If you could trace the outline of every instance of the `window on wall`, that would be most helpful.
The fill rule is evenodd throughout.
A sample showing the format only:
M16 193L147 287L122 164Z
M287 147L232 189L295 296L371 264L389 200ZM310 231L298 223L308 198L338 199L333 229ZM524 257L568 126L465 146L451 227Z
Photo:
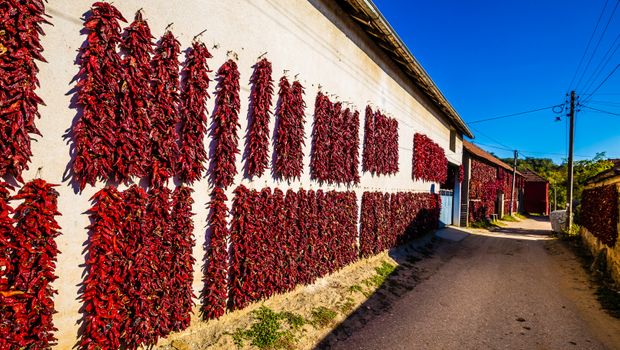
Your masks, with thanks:
M450 145L449 147L452 152L456 152L456 142L457 134L455 130L450 130Z

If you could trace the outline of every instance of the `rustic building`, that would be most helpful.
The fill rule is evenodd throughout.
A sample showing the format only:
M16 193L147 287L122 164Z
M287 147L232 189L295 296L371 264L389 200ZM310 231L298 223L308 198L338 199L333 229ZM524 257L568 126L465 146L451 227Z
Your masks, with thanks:
M524 182L522 174L518 172L515 181L515 198L511 200L513 180L513 168L504 162L470 142L463 140L463 156L464 178L462 184L461 213L460 226L466 226L473 222L489 219L493 217L499 218L510 213L510 206L512 202L513 211L519 211L521 206Z
M526 169L522 171L525 183L523 194L523 208L526 213L534 213L544 215L549 215L549 182L545 179L531 170Z

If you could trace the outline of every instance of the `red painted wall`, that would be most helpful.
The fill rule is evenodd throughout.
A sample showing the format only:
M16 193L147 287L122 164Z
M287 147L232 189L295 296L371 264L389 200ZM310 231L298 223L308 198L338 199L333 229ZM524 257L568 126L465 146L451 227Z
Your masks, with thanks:
M548 195L549 187L548 183L542 182L526 182L524 192L524 208L526 212L531 213L537 213L547 215L549 214Z

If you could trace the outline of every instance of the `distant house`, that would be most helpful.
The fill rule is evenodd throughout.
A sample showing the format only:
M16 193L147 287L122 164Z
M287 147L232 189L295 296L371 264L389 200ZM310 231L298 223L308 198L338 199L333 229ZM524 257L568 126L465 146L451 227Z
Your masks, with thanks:
M523 209L527 212L545 215L549 215L549 182L545 179L533 171L529 170L525 170L520 172L522 173L525 181L523 197Z
M463 140L463 156L464 178L462 184L461 210L460 221L461 226L467 226L473 222L489 219L493 216L501 217L510 213L510 206L512 202L514 212L522 209L520 205L524 186L524 179L521 173L517 172L515 187L515 199L512 198L513 168L509 165L475 145Z

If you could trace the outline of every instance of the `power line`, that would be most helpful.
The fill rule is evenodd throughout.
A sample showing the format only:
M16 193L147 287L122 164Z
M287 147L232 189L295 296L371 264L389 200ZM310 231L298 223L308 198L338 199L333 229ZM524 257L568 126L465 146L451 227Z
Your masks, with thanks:
M601 12L597 21L594 29L589 39L585 50L583 53L576 70L575 71L569 85L569 89L570 91L572 87L576 77L580 69L584 59L590 47L592 41L595 35L606 8L609 0L606 0L605 4Z
M566 156L566 154L562 153L544 152L536 151L522 150L518 150L521 155L527 156L527 154L537 154L541 155L558 156ZM515 150L511 149L496 146L482 143L474 141L471 142L474 143L474 144L506 151L510 151L511 152ZM581 158L594 158L594 156L582 155L574 155ZM533 158L535 157L531 157L529 158Z
M587 86L583 89L584 93L588 91L599 77L605 68L614 56L620 47L620 42L617 41L620 39L620 33L619 33L595 69L593 74L590 79L587 80L585 86Z
M608 111L595 108L583 105L582 107L592 110L597 111L603 113L609 114L611 115L620 116L620 113L617 113Z
M526 111L504 115L487 118L473 121L466 123L470 125L483 122L501 119L516 116L532 113L544 110L562 106L563 105L554 105L552 106L544 107Z
M584 76L588 69L592 60L594 57L602 40L603 39L611 21L617 9L620 4L620 0L618 1L617 1L611 14L595 47L590 58L587 63L577 84L576 89L580 86Z
M490 140L501 146L508 148L511 148L511 150L514 150L516 148L512 148L511 147L504 144L503 144L490 136L484 133L477 129L473 128L471 129L475 130L478 133Z
M604 84L617 70L619 67L620 69L620 64L618 64L597 87L596 89L589 94L589 97L582 103L587 103L595 94ZM619 0L619 4L620 2L620 0Z

